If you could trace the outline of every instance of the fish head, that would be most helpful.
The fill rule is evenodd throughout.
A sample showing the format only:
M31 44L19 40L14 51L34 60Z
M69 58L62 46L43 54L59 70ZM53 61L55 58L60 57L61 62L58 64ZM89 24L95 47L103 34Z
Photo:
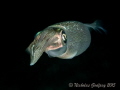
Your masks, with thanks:
M44 53L42 52L47 52L52 50L56 50L64 46L65 46L66 42L66 36L63 30L64 29L52 27L49 27L47 28L42 31L37 33L32 43L28 46L27 51L30 53L30 57L31 61L30 60L30 65L34 65L39 59L42 55Z

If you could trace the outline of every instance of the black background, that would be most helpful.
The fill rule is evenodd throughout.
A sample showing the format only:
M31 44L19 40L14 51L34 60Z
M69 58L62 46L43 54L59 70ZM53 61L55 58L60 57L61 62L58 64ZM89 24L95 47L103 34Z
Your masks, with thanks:
M117 74L117 67L116 63L117 59L115 59L115 50L114 52L115 47L114 32L116 32L113 25L115 25L115 15L117 15L114 11L114 9L102 4L86 5L87 4L83 3L82 7L80 2L80 4L72 4L72 2L70 6L67 2L67 6L66 4L45 5L41 6L42 4L38 5L34 5L37 6L33 8L33 6L31 3L28 7L25 3L24 7L20 5L11 6L9 7L4 11L2 19L3 19L3 28L4 26L3 32L0 33L4 35L2 37L3 42L1 41L5 49L5 51L3 47L3 57L5 58L1 58L1 71L0 84L1 82L0 90L21 90L25 89L40 90L62 90L73 89L68 86L69 83L89 83L87 84L96 83L106 84L109 83L116 83L116 87L117 85L117 78L116 80ZM65 60L57 58L49 58L47 54L45 52L36 64L32 66L29 65L30 61L30 59L29 54L24 51L33 40L34 39L34 35L39 31L41 31L48 26L59 22L72 20L79 21L85 23L91 23L98 19L103 21L103 27L107 30L107 34L103 33L101 34L98 32L92 31L91 33L92 39L90 47L82 54L74 58L69 60Z

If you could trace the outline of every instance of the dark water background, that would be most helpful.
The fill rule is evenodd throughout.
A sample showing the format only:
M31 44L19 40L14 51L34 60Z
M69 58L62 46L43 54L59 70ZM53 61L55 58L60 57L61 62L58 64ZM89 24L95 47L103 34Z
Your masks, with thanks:
M116 30L114 26L112 25L115 25L115 16L111 16L114 11L112 12L108 12L109 8L103 8L95 7L99 9L92 8L84 9L80 8L76 9L75 7L73 10L71 5L70 7L66 7L62 13L62 9L56 9L56 10L43 7L40 10L38 7L38 10L30 8L21 8L15 9L15 7L14 7L7 11L6 12L4 20L5 24L4 29L5 33L3 38L5 39L3 44L5 47L4 54L5 54L4 58L1 59L2 63L1 64L1 71L0 84L1 82L0 90L25 90L23 89L30 90L64 90L73 89L68 86L69 83L89 83L87 84L95 83L99 83L103 84L110 83L116 83L117 86L117 68L115 56L114 56L116 52L114 51L115 47L114 47L116 43L115 42L114 38ZM24 51L33 40L34 36L37 32L42 30L48 26L59 22L72 20L79 21L85 23L91 23L95 21L95 20L99 19L103 21L103 27L107 30L107 34L101 34L97 32L93 31L91 32L92 38L91 44L89 48L82 54L70 60L64 60L56 58L49 58L47 54L45 52L39 60L34 66L30 66L29 64L30 60L29 55Z

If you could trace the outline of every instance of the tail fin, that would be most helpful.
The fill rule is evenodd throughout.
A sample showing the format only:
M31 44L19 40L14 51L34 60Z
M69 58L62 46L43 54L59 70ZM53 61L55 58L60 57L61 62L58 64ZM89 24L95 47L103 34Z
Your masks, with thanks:
M106 35L107 31L102 27L102 21L101 20L97 20L92 23L90 24L84 24L87 26L95 30L96 31L100 32L100 33L104 32Z

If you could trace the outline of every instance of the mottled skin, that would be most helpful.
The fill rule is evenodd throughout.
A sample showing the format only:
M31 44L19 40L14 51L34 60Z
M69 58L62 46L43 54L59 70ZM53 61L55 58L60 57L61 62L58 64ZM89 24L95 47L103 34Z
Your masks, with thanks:
M91 37L90 32L87 26L84 24L80 22L74 21L68 21L64 22L58 23L49 27L57 27L62 28L65 32L67 36L67 48L66 52L59 56L57 57L64 59L69 59L74 57L75 56L79 55L87 49L90 44L91 40Z
M91 24L84 24L80 22L76 21L66 21L64 22L56 23L56 24L49 26L46 28L36 36L34 40L29 46L27 49L31 56L31 64L29 65L34 65L36 63L43 53L44 52L46 52L49 56L53 57L57 57L63 59L72 59L74 57L79 55L85 51L89 46L91 41L91 37L89 27L96 29L97 25L96 22L95 22ZM64 35L67 37L63 37L63 33L64 31Z

